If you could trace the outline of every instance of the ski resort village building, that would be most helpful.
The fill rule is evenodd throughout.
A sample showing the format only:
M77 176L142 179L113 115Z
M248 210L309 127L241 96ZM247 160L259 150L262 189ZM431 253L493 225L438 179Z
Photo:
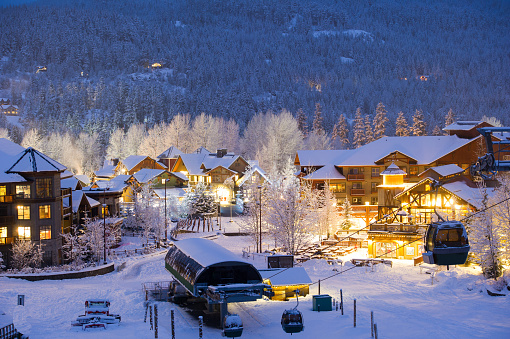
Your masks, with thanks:
M478 189L469 172L469 166L475 163L485 148L484 139L479 135L473 137L473 132L467 132L486 123L472 122L464 125L460 123L447 130L452 134L447 136L430 136L384 137L354 150L297 151L294 164L300 168L298 175L302 180L309 182L318 189L322 189L327 185L334 194L340 207L346 200L351 204L354 217L364 220L366 226L370 225L367 232L367 239L370 257L381 256L407 242L414 241L412 245L402 248L387 255L391 257L410 259L420 254L421 239L428 223L435 218L434 208L450 218L459 219L478 208ZM436 192L434 183L439 181L443 184Z
M33 148L24 148L6 139L1 138L0 145L0 249L8 266L11 255L10 250L15 239L35 241L42 245L44 264L60 264L62 260L61 248L62 244L61 234L65 218L69 218L71 211L71 189L61 187L61 176L66 167Z

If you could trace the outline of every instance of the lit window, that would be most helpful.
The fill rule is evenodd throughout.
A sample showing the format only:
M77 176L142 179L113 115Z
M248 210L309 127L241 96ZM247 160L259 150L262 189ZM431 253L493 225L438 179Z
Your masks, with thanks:
M36 194L38 198L43 198L52 197L52 179L50 178L39 178L41 179L36 179Z
M30 206L17 206L18 218L20 220L26 220L30 219Z
M29 199L30 197L30 186L28 185L16 185L16 195L20 195L22 198Z
M409 172L410 176L417 176L419 171L419 167L417 166L410 166L410 170Z
M6 186L0 186L0 196L5 196L6 194Z
M51 210L50 205L43 205L39 206L39 218L42 219L47 219L51 218Z
M378 197L371 197L371 205L378 205Z
M6 244L7 232L7 227L0 227L0 244Z
M360 197L353 197L352 200L352 204L355 205L361 205L362 203L362 198Z
M30 240L30 227L18 227L18 238L21 240Z
M46 225L44 226L40 226L40 239L43 240L47 240L51 239L51 227L50 225Z

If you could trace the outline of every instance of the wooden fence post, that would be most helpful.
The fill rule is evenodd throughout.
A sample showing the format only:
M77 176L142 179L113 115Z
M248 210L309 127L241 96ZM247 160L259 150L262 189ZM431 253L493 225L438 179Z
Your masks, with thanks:
M353 315L354 313L353 319L354 323L354 327L356 327L356 299L354 299L354 306Z

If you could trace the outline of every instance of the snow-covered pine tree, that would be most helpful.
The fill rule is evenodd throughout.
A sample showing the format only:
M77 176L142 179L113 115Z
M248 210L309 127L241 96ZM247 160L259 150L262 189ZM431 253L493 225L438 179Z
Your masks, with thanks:
M74 266L82 264L83 260L85 256L85 249L86 247L83 241L77 233L76 227L74 224L71 228L71 232L62 234L63 239L62 252L64 258L69 264Z
M320 131L324 131L323 121L322 112L322 108L320 104L321 103L316 103L315 106L314 121L313 119L312 131L316 131L316 132Z
M346 230L350 229L354 226L354 222L352 219L352 207L348 199L346 198L343 203L342 205L342 209L340 215L341 215L340 224L340 228Z
M387 112L383 103L379 102L376 108L376 113L373 121L374 133L373 131L374 137L374 139L377 140L385 136L386 128L385 124L390 120L386 117Z
M365 131L365 144L368 144L374 141L374 135L369 115L367 115L366 114L364 123Z
M397 118L396 122L396 126L395 135L401 137L405 136L409 136L410 133L407 121L402 111L400 111Z
M298 125L298 129L300 130L304 137L306 137L308 134L308 130L307 117L304 113L303 109L301 108L299 109L298 109L296 118Z
M411 129L414 136L425 136L426 134L426 124L424 120L424 118L423 111L419 109L418 108L413 116L413 125Z
M354 148L358 148L362 146L365 142L365 128L364 130L365 125L363 119L360 106L358 107L356 111L354 122L353 131L353 140L352 145L353 143Z
M436 125L433 130L432 135L435 136L440 136L441 134L441 130L439 126L437 125Z
M321 190L322 195L319 195L319 209L318 209L320 224L326 232L327 239L331 238L336 232L339 225L339 215L337 207L337 202L336 198L334 194L331 190L329 183L326 183L323 190Z
M333 141L337 141L341 145L340 147L341 149L345 149L348 147L349 143L348 135L349 131L347 127L347 123L345 118L343 114L340 114L339 118L333 129L332 138Z
M493 210L488 208L492 204L489 198L486 187L483 183L479 188L481 199L479 212L468 220L468 229L471 248L471 252L476 262L480 264L483 273L486 278L491 278L495 279L500 276L502 272L501 255L501 239L498 224L495 223Z
M4 269L5 269L6 266L4 264L3 254L4 253L0 252L0 271Z
M454 123L455 121L455 115L451 107L445 116L445 127L450 125Z

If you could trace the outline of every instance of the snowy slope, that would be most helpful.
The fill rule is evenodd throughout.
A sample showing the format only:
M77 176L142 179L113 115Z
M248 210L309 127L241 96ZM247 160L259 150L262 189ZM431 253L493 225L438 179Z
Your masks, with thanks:
M385 265L375 266L373 270L345 265L343 269L350 270L329 279L321 281L321 294L329 294L334 298L338 298L340 287L343 291L345 306L345 315L341 317L340 312L312 312L312 294L317 294L318 284L310 286L311 295L300 299L299 308L304 314L305 329L303 333L295 334L296 338L370 338L370 311L373 311L379 331L379 338L408 338L416 336L434 338L510 338L510 296L492 298L482 291L481 274L478 269L461 267L438 273L432 285L431 276L409 262L395 260L392 268ZM171 277L164 267L164 251L144 257L128 258L124 270L104 276L93 277L76 280L31 282L4 278L0 278L0 309L13 316L16 327L34 338L154 338L154 333L149 330L149 323L144 323L142 282L171 281ZM260 300L256 302L240 304L229 304L229 310L240 315L244 324L244 332L241 338L287 338L280 325L280 316L284 309L295 307L295 301L283 302ZM70 323L84 310L83 303L86 298L108 298L111 302L111 312L120 314L122 318L120 325L110 325L107 331L99 330L89 333L76 328L71 328ZM195 317L174 305L163 302L159 304L159 338L170 338L170 310L175 307L177 338L198 338L198 322ZM316 282L335 273L332 268L340 270L340 266L331 266L320 260L313 260L302 264L312 281ZM252 244L247 237L226 237L220 233L215 241L240 255L242 248ZM220 338L220 329L207 326L204 330L204 338ZM353 298L357 300L357 328L353 327ZM25 294L25 306L16 306L17 294ZM223 227L236 228L235 223L228 223L228 218L224 218Z

